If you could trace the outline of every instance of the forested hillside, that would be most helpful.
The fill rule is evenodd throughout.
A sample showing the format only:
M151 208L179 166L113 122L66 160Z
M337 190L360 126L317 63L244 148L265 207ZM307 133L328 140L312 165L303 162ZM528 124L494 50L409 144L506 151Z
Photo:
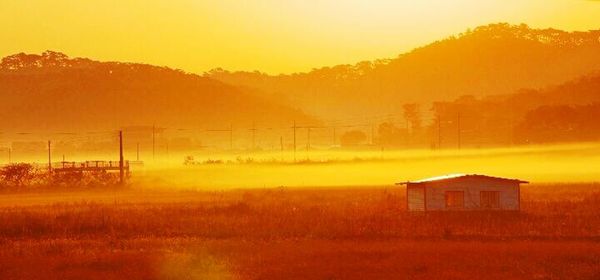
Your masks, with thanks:
M320 68L306 73L272 76L257 72L231 72L221 69L211 71L205 75L234 85L241 85L258 89L274 100L283 100L296 107L320 117L330 118L379 113L394 113L402 111L402 104L408 102L426 103L452 100L464 95L472 95L478 97L511 93L523 88L539 88L563 83L587 74L600 68L600 30L585 32L568 32L552 29L532 29L525 25L493 24L473 29L410 51L395 58L361 62L353 65L341 65Z
M40 55L22 53L3 58L0 64L0 94L2 98L0 105L0 117L3 121L2 131L16 131L32 129L41 130L82 130L115 129L121 126L150 124L155 123L163 126L180 127L221 127L233 124L237 126L249 126L252 122L264 125L288 125L294 120L301 122L309 122L313 120L300 111L262 97L251 90L225 84L212 79L168 68L141 64L114 62L100 62L82 58L70 58L61 53L48 51Z

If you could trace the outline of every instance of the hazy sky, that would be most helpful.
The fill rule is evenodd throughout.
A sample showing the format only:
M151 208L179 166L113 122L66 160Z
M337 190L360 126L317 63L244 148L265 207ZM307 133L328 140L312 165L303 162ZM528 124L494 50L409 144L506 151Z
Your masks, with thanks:
M172 0L166 1L128 0L0 0L0 56L23 52L39 53L48 49L64 52L69 55L104 60L139 62L162 65L199 73L217 67L234 70L259 70L271 73L305 71L315 67L394 57L413 48L480 25L497 22L524 23L540 28L552 27L567 30L600 29L600 1L580 0L442 0L438 1L426 0L252 0Z

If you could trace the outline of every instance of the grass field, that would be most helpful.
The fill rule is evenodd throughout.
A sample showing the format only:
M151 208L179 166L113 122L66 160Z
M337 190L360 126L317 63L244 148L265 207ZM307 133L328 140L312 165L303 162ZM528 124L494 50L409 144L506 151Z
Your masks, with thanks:
M217 191L156 190L137 189L87 192L2 194L0 201L0 279L335 279L599 279L600 272L600 184L533 184L522 188L522 213L501 213L497 212L413 214L406 211L404 190L400 187L308 188L272 188Z

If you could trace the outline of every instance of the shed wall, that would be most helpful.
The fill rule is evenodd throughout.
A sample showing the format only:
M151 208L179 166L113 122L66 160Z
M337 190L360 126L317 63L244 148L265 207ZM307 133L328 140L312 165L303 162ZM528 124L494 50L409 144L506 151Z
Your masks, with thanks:
M461 179L427 183L423 184L427 193L425 195L427 202L426 210L446 210L445 191L464 191L464 209L481 209L480 204L480 195L481 191L498 191L500 195L500 210L519 210L519 183L491 180L470 179ZM409 203L410 205L410 196Z
M519 210L520 197L519 193L520 189L518 182L495 180L476 178L460 178L453 180L447 180L435 181L424 183L407 183L407 199L408 209L413 211L446 210L446 191L460 191L464 192L464 209L469 209L473 210L482 209L480 200L482 191L495 191L499 192L499 196L500 210ZM425 199L427 203L425 206Z
M425 199L424 194L425 196L424 189L421 187L417 186L413 186L409 185L407 185L407 193L408 209L412 211L423 211L425 210L424 203Z

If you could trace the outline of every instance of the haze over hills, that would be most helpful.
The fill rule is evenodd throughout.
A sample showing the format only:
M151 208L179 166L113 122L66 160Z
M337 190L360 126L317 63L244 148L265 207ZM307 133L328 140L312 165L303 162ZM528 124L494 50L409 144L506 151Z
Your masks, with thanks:
M600 122L589 121L600 118L600 72L584 76L560 85L548 87L541 89L524 89L511 94L480 97L468 96L462 96L453 101L435 102L432 109L435 119L428 124L428 133L427 140L437 138L438 118L441 122L443 136L450 145L455 145L458 138L456 131L460 130L463 144L470 144L479 146L493 144L566 142L587 141L600 141ZM455 121L460 117L460 122Z
M173 128L226 128L231 124L246 128L253 125L289 127L294 120L301 124L324 122L336 118L358 118L391 113L397 115L405 113L403 105L412 102L420 104L413 120L427 130L416 131L388 126L389 143L400 143L409 137L419 144L429 143L435 134L432 115L451 120L459 113L463 115L462 126L472 134L472 143L510 143L515 133L527 138L522 131L515 131L515 126L536 132L534 112L541 106L586 106L600 102L600 31L578 32L569 33L551 29L541 30L531 29L524 25L493 24L433 43L393 59L322 68L306 73L272 76L257 72L230 72L218 69L200 76L173 69L142 64L95 61L83 58L70 58L61 53L48 51L40 55L18 54L5 57L0 64L0 92L3 98L0 107L0 116L4 120L3 131L52 130L72 131L114 129L122 126L155 124ZM576 107L589 113L593 108ZM548 109L537 114L553 114ZM469 134L462 136L467 143ZM430 112L429 103L435 104ZM568 127L574 124L559 124Z
M263 125L290 125L291 121L309 122L314 120L301 112L284 105L259 97L251 90L225 84L207 77L203 77L168 68L141 64L113 62L100 62L82 58L70 58L61 53L48 51L40 55L22 53L3 58L0 64L0 91L2 98L0 105L0 116L3 120L2 131L53 130L63 130L72 131L110 129L131 125L149 125L156 123L162 126L204 128L217 128L232 124L248 127L254 122Z
M258 72L230 72L220 69L210 71L204 75L232 84L259 89L275 100L285 100L293 106L320 117L328 118L345 117L349 115L363 115L400 112L404 102L428 103L435 101L452 100L463 95L472 95L477 97L512 93L523 88L539 88L563 83L589 73L600 68L600 30L584 32L568 32L552 29L532 29L525 25L511 25L503 23L477 27L473 30L435 42L392 59L360 62L354 65L341 65L316 69L310 72L273 76Z

